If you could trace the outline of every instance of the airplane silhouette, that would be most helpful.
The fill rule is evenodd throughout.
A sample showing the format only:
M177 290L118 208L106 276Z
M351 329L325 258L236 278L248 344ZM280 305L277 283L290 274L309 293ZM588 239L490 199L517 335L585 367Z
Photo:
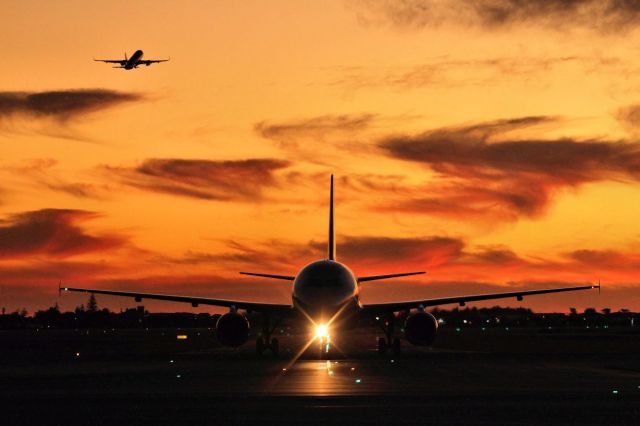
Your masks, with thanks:
M94 59L94 61L99 61L107 63L114 63L119 65L112 68L121 68L127 70L134 69L141 65L145 65L148 66L154 63L166 62L170 60L170 58L166 59L154 60L143 60L142 58L144 54L143 50L138 50L128 59L125 51L124 60L120 59L110 60L112 59Z
M307 264L295 276L250 272L239 272L242 274L293 282L291 303L279 304L226 299L81 288L61 287L61 291L81 292L129 297L133 297L138 302L147 299L189 303L194 307L201 305L211 305L229 308L229 312L221 316L216 325L216 334L221 344L228 346L240 346L248 340L250 325L243 311L259 312L263 315L261 336L256 339L256 351L261 354L268 349L275 355L279 351L278 339L271 337L279 323L271 320L297 316L305 318L315 327L315 336L324 352L329 352L330 335L338 330L355 325L356 316L383 317L381 323L385 336L378 339L378 352L385 353L388 349L398 354L400 350L400 339L396 335L400 318L396 313L409 311L402 327L406 341L419 346L428 346L434 341L438 326L436 318L426 311L427 307L456 303L463 307L467 302L506 298L514 298L520 301L526 296L601 288L599 284L583 286L433 298L382 303L363 303L360 299L360 285L365 282L421 274L426 272L409 272L367 276L357 276L344 264L337 261L334 226L334 187L332 174L330 192L328 244L327 257Z

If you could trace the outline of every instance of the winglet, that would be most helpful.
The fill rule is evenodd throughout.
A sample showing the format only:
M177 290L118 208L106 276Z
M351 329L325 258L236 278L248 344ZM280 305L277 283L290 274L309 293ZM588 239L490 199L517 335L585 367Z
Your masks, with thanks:
M58 294L60 297L62 290L61 285L61 281L59 281L58 290Z
M598 283L598 291L600 295L601 293L601 283L599 278Z
M328 260L335 260L335 245L334 222L334 177L332 173L330 183L330 201L329 224L328 247Z

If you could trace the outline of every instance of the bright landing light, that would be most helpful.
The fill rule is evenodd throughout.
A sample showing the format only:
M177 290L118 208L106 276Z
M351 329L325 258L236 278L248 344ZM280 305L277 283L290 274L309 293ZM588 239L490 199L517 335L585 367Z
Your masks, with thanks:
M321 325L317 325L316 328L315 334L316 338L323 338L328 337L328 326L324 324L319 324Z

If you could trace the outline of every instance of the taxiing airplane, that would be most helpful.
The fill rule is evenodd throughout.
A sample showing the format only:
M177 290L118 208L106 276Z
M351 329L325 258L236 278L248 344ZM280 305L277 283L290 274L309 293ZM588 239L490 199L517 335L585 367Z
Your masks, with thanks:
M170 58L166 59L154 60L142 60L144 53L142 50L138 50L128 59L125 51L124 59L118 59L114 60L106 59L94 59L94 61L101 61L101 62L118 64L120 65L112 68L121 68L127 70L134 69L141 65L149 66L153 63L157 63L169 61Z
M277 338L272 337L280 319L295 316L306 318L314 329L316 340L320 342L321 351L329 352L330 336L338 330L354 326L359 315L378 319L386 337L378 337L378 352L385 353L389 350L399 354L400 344L398 325L402 325L404 336L409 343L420 346L428 346L435 340L438 324L436 318L425 310L429 307L455 303L463 306L468 302L506 298L514 298L520 301L526 296L600 288L600 284L582 286L436 298L430 298L382 303L368 303L361 301L359 291L362 284L371 281L421 274L426 272L411 272L364 276L357 276L344 264L337 261L334 228L334 193L333 176L331 176L328 243L327 258L308 263L295 276L248 272L239 272L242 274L293 282L291 303L277 304L225 299L94 289L64 287L59 290L131 297L138 302L148 299L190 303L194 308L201 304L228 307L230 311L220 317L216 325L216 334L220 343L227 346L240 346L248 340L250 325L245 315L246 312L257 312L263 315L261 335L257 338L256 349L261 355L266 349L277 355L279 347Z

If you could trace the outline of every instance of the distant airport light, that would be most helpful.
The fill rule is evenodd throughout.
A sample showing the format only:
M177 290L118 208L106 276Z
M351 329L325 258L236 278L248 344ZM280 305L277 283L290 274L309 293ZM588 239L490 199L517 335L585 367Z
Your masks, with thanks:
M183 334L181 335L177 335L177 339L180 340L185 340L189 337L188 336Z
M329 336L328 330L328 326L325 324L321 324L316 326L315 334L316 338L324 338Z
M617 394L620 392L617 390L613 390L612 392L613 394Z
M79 351L78 353L77 351L75 354L76 357L79 357L80 355Z
M361 380L362 379L359 378L355 379L355 383L358 384L362 383L361 382Z

